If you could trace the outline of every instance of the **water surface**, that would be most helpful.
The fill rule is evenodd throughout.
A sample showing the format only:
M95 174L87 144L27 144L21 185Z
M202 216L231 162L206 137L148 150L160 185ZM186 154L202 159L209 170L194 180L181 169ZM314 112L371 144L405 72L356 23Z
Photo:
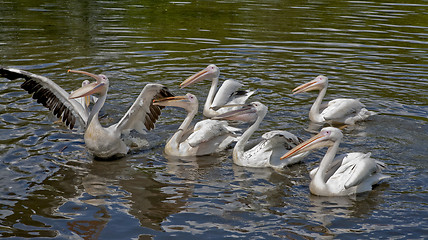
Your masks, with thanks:
M0 20L0 65L15 67L49 77L68 91L76 89L84 78L66 73L67 69L79 69L107 75L110 80L109 96L103 110L102 124L109 125L119 120L147 82L162 83L177 95L192 92L204 103L210 84L206 82L181 90L178 85L183 80L212 62L221 68L220 80L234 79L243 83L246 88L259 90L250 101L259 101L269 106L269 112L255 136L274 129L287 130L305 139L310 138L308 113L316 93L291 96L291 89L323 73L330 78L330 84L326 100L342 97L360 98L367 108L378 113L367 121L346 129L341 152L371 152L373 157L386 163L388 167L384 172L392 177L383 182L372 191L355 197L335 198L316 197L309 193L309 171L317 166L325 151L313 152L304 162L279 171L238 167L232 163L230 150L219 155L185 159L168 157L163 154L164 141L175 132L185 115L184 111L171 108L164 110L155 130L147 134L151 147L134 151L124 158L109 162L93 160L86 151L81 133L69 130L42 106L34 102L20 86L23 80L0 79L0 236L21 238L44 237L77 239L186 238L310 239L317 238L380 238L419 239L428 237L427 202L428 83L427 79L428 5L426 1L418 0L405 3L376 1L160 1L22 1L1 1ZM195 120L203 119L200 113Z

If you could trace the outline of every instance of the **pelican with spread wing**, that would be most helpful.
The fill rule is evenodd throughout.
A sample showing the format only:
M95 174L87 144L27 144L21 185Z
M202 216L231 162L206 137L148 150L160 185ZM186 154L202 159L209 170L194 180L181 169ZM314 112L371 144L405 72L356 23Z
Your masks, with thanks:
M300 144L281 157L282 160L310 150L325 147L329 148L320 163L319 167L311 171L310 175L312 179L310 185L310 192L315 195L324 196L347 196L372 190L372 186L380 181L389 177L389 176L382 174L382 170L385 168L385 164L379 161L370 158L371 153L352 152L335 157L342 139L343 135L340 129L332 127L325 127L318 134L306 141Z
M307 83L301 85L293 89L293 94L315 90L319 90L319 94L311 108L309 114L309 118L312 122L319 123L328 122L352 125L356 123L355 122L363 120L374 114L374 112L368 111L362 103L357 99L337 99L330 101L325 109L320 113L322 106L322 101L326 93L328 85L328 77L320 75L313 80Z
M196 156L207 155L225 150L232 142L236 140L235 132L240 130L240 129L228 126L227 122L208 119L196 123L194 127L190 127L191 122L198 111L198 100L195 95L189 93L184 96L169 97L161 99L154 100L154 105L161 106L172 106L182 108L186 110L188 114L177 131L167 142L165 148L165 154L173 156Z
M22 78L26 81L20 86L29 93L33 94L33 98L48 108L71 129L73 129L77 121L85 131L84 138L87 149L94 156L100 158L108 158L127 154L129 149L121 138L122 134L126 134L134 129L139 132L144 132L144 129L150 130L154 128L154 124L160 115L162 107L153 105L153 99L167 97L172 95L167 88L159 84L147 84L142 91L134 103L118 123L106 128L102 127L98 119L99 112L106 100L109 83L108 79L104 74L97 75L82 71L69 70L69 72L85 74L97 80L92 83L84 83L82 87L69 94L51 80L45 77L21 70L17 69L1 67L0 70L0 76L10 79L15 79ZM96 101L91 111L89 111L76 99L88 96L99 92L100 96Z
M303 153L286 159L280 162L279 158L289 150L301 143L303 141L290 132L281 130L276 130L268 132L262 135L262 139L257 142L249 142L250 138L259 127L262 121L267 113L268 109L265 105L259 102L253 102L243 106L239 109L235 110L219 115L212 119L221 119L232 120L244 118L250 119L252 118L256 118L256 120L239 138L233 150L233 160L235 164L247 167L271 167L276 169L280 169L286 166L294 164L302 160L308 153Z
M180 84L181 88L186 87L190 85L207 79L213 81L207 97L203 110L203 115L208 118L211 118L223 113L226 111L230 111L234 109L228 108L220 108L225 105L240 104L246 103L246 100L256 91L242 90L238 89L244 85L234 80L226 80L218 90L216 93L219 78L220 70L215 64L211 64L204 69L188 78Z

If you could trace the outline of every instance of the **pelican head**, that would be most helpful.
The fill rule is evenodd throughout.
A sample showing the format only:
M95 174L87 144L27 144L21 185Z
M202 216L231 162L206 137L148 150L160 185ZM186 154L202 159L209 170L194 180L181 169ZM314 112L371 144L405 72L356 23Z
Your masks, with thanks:
M228 107L234 107L241 106L241 108L236 110L231 111L224 113L212 118L212 119L217 120L226 120L237 121L252 122L256 120L258 116L264 115L267 113L268 109L265 105L259 102L253 102L249 104L240 104L226 105L221 107L221 108Z
M183 96L179 96L169 97L158 99L153 100L153 105L164 106L170 106L179 107L184 109L189 112L195 109L197 109L198 105L198 100L196 96L192 94L188 93L187 94Z
M294 95L295 94L305 92L313 90L320 90L328 86L328 79L326 76L320 75L311 81L301 85L292 90Z
M332 127L325 127L316 135L304 142L298 145L292 149L280 158L281 160L295 155L301 153L306 152L313 149L318 149L324 147L330 147L336 142L342 139L343 135L340 129Z
M99 93L104 96L107 92L109 84L109 80L108 79L105 75L101 74L98 75L83 71L72 70L68 70L68 72L84 74L94 78L96 82L84 84L82 84L82 87L73 92L69 97L71 99L87 96L97 93Z
M194 83L207 79L211 79L218 78L220 73L220 72L219 68L215 65L214 64L210 64L203 70L191 76L185 80L180 84L180 87L183 88Z

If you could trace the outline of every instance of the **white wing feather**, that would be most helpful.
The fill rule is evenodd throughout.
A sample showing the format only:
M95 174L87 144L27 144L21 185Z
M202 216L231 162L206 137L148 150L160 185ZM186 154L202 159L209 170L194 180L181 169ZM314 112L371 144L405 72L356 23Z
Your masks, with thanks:
M215 108L216 107L220 107L225 105L240 104L244 104L247 100L255 91L251 91L247 90L243 91L239 91L239 88L243 86L244 85L234 80L226 80L218 90L213 101L211 105L211 107ZM223 113L232 110L236 108L222 108L216 111L219 113Z
M380 180L389 177L380 173L385 166L382 162L370 158L371 153L365 153L355 152L340 155L334 159L326 173L325 180L327 185L331 188L330 191L335 192L357 193L371 190L373 184L380 181ZM311 179L318 169L318 168L314 168L310 173Z
M228 126L226 121L221 121L215 120L207 119L199 122L195 125L193 133L186 139L190 146L195 147L199 145L210 141L217 137L225 135L231 135L235 132L241 130L239 129Z
M211 107L217 107L225 105L233 94L235 92L241 87L244 85L234 80L226 80L218 90L212 103Z
M308 152L302 153L290 158L284 160L280 160L280 157L299 144L303 141L288 131L275 130L263 134L259 143L250 149L244 152L244 161L250 161L252 162L243 163L247 166L258 167L271 167L280 169L285 166L293 164L298 162L304 157L310 153Z
M325 181L327 181L337 170L341 165L345 165L348 164L356 159L361 158L359 157L364 157L365 153L361 153L357 152L359 153L352 153L342 154L335 157L335 158L329 166L326 172L325 177ZM315 167L317 168L312 169L309 174L311 179L313 178L318 170L319 167Z
M121 132L127 132L133 129L141 133L144 133L144 129L150 130L154 128L154 124L158 118L160 114L163 107L159 106L153 105L153 99L156 97L168 97L173 95L167 90L167 88L160 84L147 84L143 89L138 97L133 104L119 122L114 126Z
M347 117L351 114L356 114L364 107L366 107L357 99L336 99L331 101L330 101L327 108L323 110L321 114L326 120L343 119Z

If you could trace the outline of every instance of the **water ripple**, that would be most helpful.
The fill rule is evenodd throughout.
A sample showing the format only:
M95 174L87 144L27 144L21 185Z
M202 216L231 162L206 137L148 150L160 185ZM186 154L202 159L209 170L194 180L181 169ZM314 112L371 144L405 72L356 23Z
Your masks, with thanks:
M124 159L110 162L93 161L86 151L81 133L69 131L65 126L55 123L56 118L20 88L21 80L0 79L0 119L1 187L0 235L4 237L108 238L201 238L265 238L274 239L297 238L426 238L426 175L427 90L427 30L425 14L428 6L424 1L404 3L361 1L328 2L324 1L295 3L268 0L264 2L244 1L217 1L211 4L190 1L145 3L108 1L78 2L60 4L50 1L37 6L26 0L19 4L6 0L0 14L2 40L0 52L1 65L12 66L49 77L69 92L85 78L66 74L67 69L79 69L105 74L111 79L108 100L103 110L102 124L109 125L119 119L147 83L163 83L177 95L192 92L204 103L211 82L204 81L184 89L178 87L181 81L211 63L217 64L221 70L220 81L232 78L243 83L246 89L258 90L250 101L260 101L269 106L269 112L255 136L274 129L288 130L305 139L313 135L305 130L309 124L307 115L316 93L292 95L291 89L323 73L331 79L326 100L342 97L360 98L367 107L379 114L354 127L346 129L341 152L361 151L372 152L372 156L387 163L386 173L393 177L368 193L352 198L323 198L310 195L308 171L317 165L324 152L314 152L301 164L279 171L267 169L249 169L232 165L230 150L219 156L184 159L163 156L164 141L177 129L186 112L166 107L154 131L146 135L154 148L135 151Z

